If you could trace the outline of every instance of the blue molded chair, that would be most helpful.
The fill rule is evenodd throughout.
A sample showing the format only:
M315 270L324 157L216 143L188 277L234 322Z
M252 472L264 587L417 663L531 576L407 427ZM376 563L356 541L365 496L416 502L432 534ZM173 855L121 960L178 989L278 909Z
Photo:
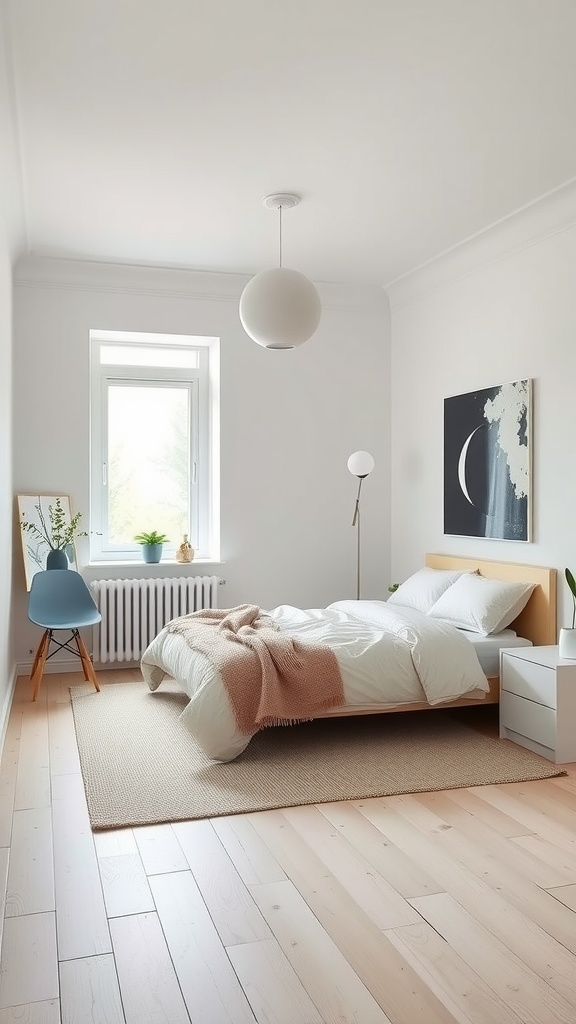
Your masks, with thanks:
M80 628L94 625L101 621L101 615L84 580L78 572L68 569L53 569L38 572L33 577L28 606L28 619L45 630L34 659L31 675L33 686L33 702L38 697L46 661L58 651L64 649L80 657L85 679L93 683L98 692L100 687L88 652L79 632ZM71 635L62 643L52 635L59 630L70 631ZM56 646L51 653L49 648L53 642ZM76 650L71 644L76 644Z

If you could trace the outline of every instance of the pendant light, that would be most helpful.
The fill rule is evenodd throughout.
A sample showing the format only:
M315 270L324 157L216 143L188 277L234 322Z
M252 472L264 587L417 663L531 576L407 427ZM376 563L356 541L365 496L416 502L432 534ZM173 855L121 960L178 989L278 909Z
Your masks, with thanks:
M319 295L314 285L302 273L282 267L282 210L295 207L301 200L301 196L290 193L279 193L266 196L263 201L265 207L279 212L279 267L260 272L251 279L245 287L240 298L239 313L242 325L249 337L263 347L271 349L292 349L306 342L316 330L320 321L321 307Z

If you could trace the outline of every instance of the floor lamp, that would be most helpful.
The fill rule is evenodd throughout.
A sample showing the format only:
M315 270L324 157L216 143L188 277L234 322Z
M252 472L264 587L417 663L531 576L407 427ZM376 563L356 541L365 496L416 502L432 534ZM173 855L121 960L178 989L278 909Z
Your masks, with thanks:
M367 451L357 451L350 456L347 463L347 466L350 473L357 477L359 481L352 526L356 526L357 530L357 599L360 599L360 516L360 498L362 483L365 478L371 473L375 465L373 457Z

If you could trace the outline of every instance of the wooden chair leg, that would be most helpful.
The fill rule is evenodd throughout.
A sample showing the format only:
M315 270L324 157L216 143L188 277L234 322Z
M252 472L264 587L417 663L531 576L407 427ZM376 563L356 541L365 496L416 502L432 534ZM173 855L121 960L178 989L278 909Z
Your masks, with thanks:
M36 651L30 675L30 679L32 680L35 674L38 664L43 648L45 642L48 636L48 630L45 630L41 638Z
M52 635L51 630L46 630L40 643L35 659L33 672L31 678L33 685L33 693L32 700L36 701L38 697L41 685L45 665L47 658Z
M88 660L80 645L80 636L78 631L74 630L72 639L75 641L79 656L81 661L84 677L87 682L92 682L87 663Z
M90 656L82 639L79 632L76 637L77 643L84 668L88 674L87 678L93 683L97 692L100 692L100 687L98 681Z

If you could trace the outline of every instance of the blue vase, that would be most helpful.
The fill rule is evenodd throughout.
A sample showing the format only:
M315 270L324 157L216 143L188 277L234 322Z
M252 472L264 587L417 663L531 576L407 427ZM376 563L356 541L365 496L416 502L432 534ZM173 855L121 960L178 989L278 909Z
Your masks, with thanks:
M143 556L144 562L151 564L160 562L163 545L161 544L142 544L143 552Z
M64 549L50 549L46 559L46 569L68 569L68 560L66 552Z

